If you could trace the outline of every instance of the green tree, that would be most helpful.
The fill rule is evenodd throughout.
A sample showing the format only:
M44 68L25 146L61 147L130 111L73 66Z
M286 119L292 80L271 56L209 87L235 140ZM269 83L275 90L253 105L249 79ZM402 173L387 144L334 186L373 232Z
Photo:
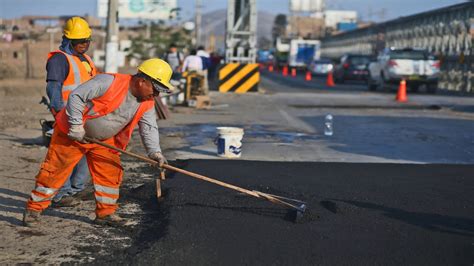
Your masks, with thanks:
M140 60L144 60L153 57L161 57L167 50L171 43L175 43L181 49L189 49L191 44L191 34L181 27L171 27L159 22L150 24L150 38L145 38L144 32L135 38L132 38L132 43L129 56ZM147 31L145 26L143 31Z

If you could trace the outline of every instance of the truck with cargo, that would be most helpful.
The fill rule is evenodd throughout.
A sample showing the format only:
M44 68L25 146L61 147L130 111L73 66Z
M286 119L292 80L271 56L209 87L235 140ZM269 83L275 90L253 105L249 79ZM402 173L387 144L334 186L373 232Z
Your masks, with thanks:
M289 67L294 68L299 68L306 69L309 64L315 60L320 59L320 50L321 42L318 40L293 39L292 39L290 42L290 46L288 59L288 63Z

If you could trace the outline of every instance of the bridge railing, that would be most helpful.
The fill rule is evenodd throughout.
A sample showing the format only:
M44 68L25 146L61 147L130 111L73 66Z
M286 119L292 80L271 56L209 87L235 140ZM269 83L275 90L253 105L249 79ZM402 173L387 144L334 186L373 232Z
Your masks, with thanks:
M438 56L441 61L441 72L439 84L440 88L467 93L474 93L474 54L473 48L474 26L474 2L468 2L396 19L328 37L322 40L321 51L321 56L336 59L347 53L353 53L375 55L385 47L393 47L402 48L409 47L424 48Z

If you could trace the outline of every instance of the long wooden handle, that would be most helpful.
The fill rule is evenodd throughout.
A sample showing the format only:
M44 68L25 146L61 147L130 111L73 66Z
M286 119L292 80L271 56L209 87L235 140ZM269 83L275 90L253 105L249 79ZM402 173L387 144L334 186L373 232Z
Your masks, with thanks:
M253 191L242 188L220 181L198 174L191 172L172 166L168 164L163 164L162 168L177 172L199 179L232 189L236 190L240 192L248 194L252 196L260 198L259 194ZM130 156L141 160L149 163L155 166L158 162L152 159L124 150L118 148L114 146L88 137L84 137L85 140L108 148L113 150Z
M162 164L162 168L177 172L199 179L221 186L241 192L257 198L262 198L278 204L297 209L299 209L299 207L274 197L271 195L261 192L253 190L253 191L246 189L230 184L195 173L166 164ZM93 139L88 137L84 137L85 140L108 148L113 150L147 162L155 166L158 162L147 157L142 156L125 150L120 149L112 145Z
M122 153L123 153L149 163L154 165L158 163L158 162L147 157L142 156L134 153L123 150L114 146L95 139L88 137L84 137L85 140L105 147L116 151Z

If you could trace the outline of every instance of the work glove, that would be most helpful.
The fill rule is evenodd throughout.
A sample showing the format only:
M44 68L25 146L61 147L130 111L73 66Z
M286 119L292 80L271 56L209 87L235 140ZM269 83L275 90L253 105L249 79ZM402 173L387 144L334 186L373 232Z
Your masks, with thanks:
M167 160L161 152L154 152L156 153L151 153L149 156L149 158L158 162L158 163L157 167L158 165L160 168L164 165L162 164L168 164Z
M85 135L85 131L83 125L71 125L69 129L68 136L72 140L84 143L86 143L86 141L84 139Z

